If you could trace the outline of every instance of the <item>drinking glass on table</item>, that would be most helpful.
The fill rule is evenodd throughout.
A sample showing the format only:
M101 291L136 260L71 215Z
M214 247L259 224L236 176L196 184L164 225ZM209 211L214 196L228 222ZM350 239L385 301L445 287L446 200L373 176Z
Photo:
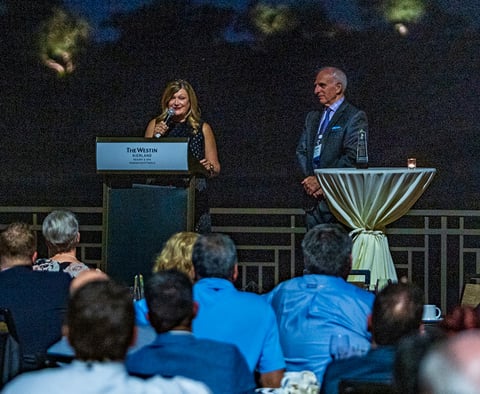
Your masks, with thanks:
M350 345L349 336L344 334L333 334L330 339L330 354L334 360L343 359L348 357L350 349Z

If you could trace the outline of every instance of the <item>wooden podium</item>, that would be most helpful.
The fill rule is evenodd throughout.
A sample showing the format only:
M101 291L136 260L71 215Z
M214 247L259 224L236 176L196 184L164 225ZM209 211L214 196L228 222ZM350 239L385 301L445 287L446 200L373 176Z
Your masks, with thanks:
M195 181L197 176L205 175L205 169L188 151L188 138L167 138L157 139L96 137L96 161L97 173L104 175L103 186L103 224L102 261L107 272L113 279L132 287L134 275L141 273L146 277L150 275L155 256L160 252L167 239L173 234L180 231L193 231L195 208Z

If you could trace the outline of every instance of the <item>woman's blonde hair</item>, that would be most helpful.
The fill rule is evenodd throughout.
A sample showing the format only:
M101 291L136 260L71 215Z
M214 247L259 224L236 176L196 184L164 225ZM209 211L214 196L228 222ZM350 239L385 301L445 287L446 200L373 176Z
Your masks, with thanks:
M156 257L152 271L156 272L169 269L176 269L187 274L191 278L193 275L193 271L192 254L193 246L200 234L193 232L178 232L170 237L165 244L160 254Z
M194 90L190 83L184 80L175 80L168 83L163 93L161 100L161 104L162 114L157 117L157 123L165 119L167 115L169 101L172 99L173 95L183 88L187 93L189 97L190 104L190 108L187 114L186 119L193 129L195 134L197 133L199 128L201 115L201 111L198 104L198 99Z

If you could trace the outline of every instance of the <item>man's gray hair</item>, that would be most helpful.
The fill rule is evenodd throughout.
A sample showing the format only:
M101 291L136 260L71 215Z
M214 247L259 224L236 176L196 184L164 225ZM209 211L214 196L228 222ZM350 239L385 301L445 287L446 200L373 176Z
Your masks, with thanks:
M326 71L330 73L336 81L340 83L342 86L342 91L345 92L347 88L347 77L345 73L340 69L336 67L328 66L324 66L326 67L322 67L317 71L317 75L320 71Z
M304 257L305 269L305 273L314 274L321 274L346 278L351 268L351 262L352 240L348 233L339 224L322 224L316 226L307 232L302 242L302 248Z
M233 241L228 235L216 233L213 233L200 236L195 243L192 252L192 261L194 266L196 277L203 278L214 277L232 280L235 265L237 262L237 254L235 245Z

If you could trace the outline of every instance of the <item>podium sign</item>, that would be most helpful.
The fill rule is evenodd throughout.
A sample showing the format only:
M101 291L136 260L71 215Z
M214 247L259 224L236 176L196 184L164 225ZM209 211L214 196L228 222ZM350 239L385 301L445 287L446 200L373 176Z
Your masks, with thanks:
M154 171L167 172L170 174L177 172L189 172L189 164L188 139L182 138L144 139L146 138L136 139L102 138L98 137L96 143L96 165L98 173L139 172L147 172Z

